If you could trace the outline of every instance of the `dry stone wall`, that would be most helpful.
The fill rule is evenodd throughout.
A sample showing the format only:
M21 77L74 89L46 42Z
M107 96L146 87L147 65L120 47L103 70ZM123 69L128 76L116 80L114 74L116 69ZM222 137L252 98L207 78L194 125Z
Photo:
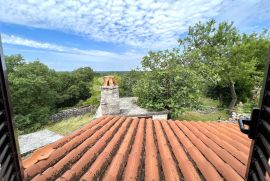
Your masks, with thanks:
M94 106L86 106L88 107L75 108L64 110L58 113L51 116L50 119L51 121L55 122L68 118L76 116L83 115L87 113L94 113L96 109Z

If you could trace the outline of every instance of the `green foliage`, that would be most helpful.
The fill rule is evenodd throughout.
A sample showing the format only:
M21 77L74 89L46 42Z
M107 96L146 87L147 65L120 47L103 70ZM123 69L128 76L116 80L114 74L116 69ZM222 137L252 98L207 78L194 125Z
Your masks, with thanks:
M82 128L84 125L89 124L93 117L94 116L89 113L84 115L68 118L55 123L50 123L46 128L52 131L61 135L67 135L78 129Z
M245 103L239 102L239 104L237 104L236 109L237 112L241 114L247 113L250 114L252 109L253 109L253 108L258 106L258 103L255 101L251 99L252 100L247 100Z
M84 100L90 97L91 95L90 86L91 88L91 83L94 77L94 73L92 69L88 67L83 67L85 68L80 68L74 71L70 72L58 72L57 75L58 82L57 83L57 92L60 92L57 103L57 107L70 107L76 105L80 100Z
M139 71L132 70L132 71L126 73L121 76L121 79L119 83L119 92L120 96L125 97L130 97L134 96L133 89L134 85L136 85L137 81L141 79L141 77L143 74L143 72Z
M208 108L206 107L211 108L217 108L221 105L219 105L219 101L217 100L202 96L199 98L199 102L200 101L202 107L204 107Z
M149 52L149 54L143 58L142 65L143 69L145 72L140 79L133 88L134 94L139 98L138 103L142 106L149 109L156 110L162 110L166 109L172 111L172 115L175 117L180 113L183 107L196 107L198 98L200 94L200 78L190 67L186 65L181 62L181 58L177 54L178 52L161 51L157 52Z
M197 111L193 111L187 110L185 112L177 117L178 120L195 121L211 121L224 120L228 120L229 117L226 111L222 110L223 111L218 110L214 112L208 113L201 113Z
M174 117L186 107L201 107L198 102L199 90L207 94L219 99L220 103L228 103L231 111L239 100L246 101L251 98L253 90L261 84L264 69L267 58L267 51L270 42L269 33L265 31L259 34L254 33L249 35L240 33L232 23L223 22L218 24L213 20L204 23L200 22L189 28L187 36L179 40L179 47L170 50L154 52L150 52L141 61L143 73L139 80L133 79L136 86L133 86L133 92L129 90L128 93L122 93L125 95L132 93L139 97L139 104L146 108L158 110L165 109L172 110ZM131 88L129 82L133 82L125 78L122 81L123 87Z
M26 63L21 55L13 55L9 56L6 56L6 62L8 73L8 77L10 85L11 99L12 104L18 129L22 133L26 133L34 131L46 124L49 116L56 112L57 110L76 105L81 99L86 99L91 96L89 88L94 75L92 69L87 67L78 69L72 72L56 72L50 69L45 65L38 61Z
M218 89L228 88L227 91L231 101L229 107L232 108L234 107L239 95L242 100L249 96L252 89L260 83L261 83L262 74L262 70L265 65L267 57L267 50L269 46L269 34L265 31L259 35L254 33L249 35L239 33L232 23L223 22L218 24L213 20L210 21L205 23L198 22L195 26L189 28L188 35L184 38L179 40L180 47L182 48L187 62L202 75L205 77L205 82L212 88ZM223 94L222 92L218 91L218 94Z
M7 72L9 73L14 71L14 70L17 66L25 64L24 58L19 54L18 55L14 55L6 56L5 59L7 60L6 63Z
M230 117L229 116L227 113L226 109L222 108L224 107L219 107L219 101L206 97L202 96L198 99L201 104L199 108L200 109L195 109L185 108L182 114L177 117L178 120L197 121L209 121L226 120Z
M43 124L49 115L49 112L52 111L57 100L55 96L56 92L53 88L49 77L43 75L48 75L53 72L46 66L37 61L27 64L22 64L18 66L14 70L9 73L9 77L11 96L12 103L14 110L15 115L19 115L16 120L18 120L18 129L21 131L35 129L33 128L38 127ZM7 63L9 60L7 57Z
M97 107L99 106L100 102L100 96L101 88L100 90L103 80L103 78L98 76L95 76L93 80L92 87L91 85L90 91L92 95L91 96L91 97L86 100L81 102L81 103L78 104L81 105L85 105L83 106L89 105L93 105Z

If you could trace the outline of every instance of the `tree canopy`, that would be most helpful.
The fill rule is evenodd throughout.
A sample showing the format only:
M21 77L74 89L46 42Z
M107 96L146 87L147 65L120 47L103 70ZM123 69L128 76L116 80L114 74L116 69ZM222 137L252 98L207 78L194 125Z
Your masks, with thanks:
M182 58L179 54L178 50L174 49L176 50L170 51L149 52L149 54L143 58L142 63L142 67L144 72L140 79L133 87L133 91L135 95L139 97L139 104L149 109L158 110L162 110L166 109L172 111L173 115L177 115L181 110L182 107L196 107L198 98L200 91L200 83L201 77L196 75L196 72L190 68L190 66L184 64Z
M240 33L232 23L224 22L218 24L213 20L203 23L200 22L190 28L186 37L179 40L179 44L187 60L191 65L196 70L205 77L206 83L213 87L229 88L231 101L230 100L229 109L232 110L236 104L238 96L235 88L241 85L246 89L246 92L250 92L261 80L263 70L265 66L269 44L269 35L266 30L259 34L254 33L247 35L249 34Z
M10 83L11 98L17 124L19 131L26 133L38 129L47 123L49 116L56 112L58 110L67 107L75 106L77 104L82 100L89 98L91 95L90 86L94 76L94 73L92 69L88 67L80 68L71 72L57 72L49 68L45 65L38 61L31 62L27 63L21 55L12 55L5 57L7 67L9 83Z
M262 79L268 52L270 39L269 32L265 30L260 33L255 33L247 34L239 32L233 23L223 22L218 24L213 19L205 23L200 22L189 28L186 36L178 40L179 45L171 50L159 51L155 52L151 51L143 58L141 62L143 74L133 88L132 93L139 97L139 103L144 107L158 110L163 109L167 109L171 110L175 116L183 107L193 107L199 104L197 99L200 93L208 94L219 99L221 104L228 106L229 110L232 111L239 100L244 101L251 98L253 90L261 85Z

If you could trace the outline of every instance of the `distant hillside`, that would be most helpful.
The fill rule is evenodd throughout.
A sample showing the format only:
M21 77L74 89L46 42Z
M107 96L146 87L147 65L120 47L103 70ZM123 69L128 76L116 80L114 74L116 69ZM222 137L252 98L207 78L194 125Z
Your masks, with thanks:
M100 74L102 76L104 76L114 74L124 74L130 72L128 71L95 71L95 73Z

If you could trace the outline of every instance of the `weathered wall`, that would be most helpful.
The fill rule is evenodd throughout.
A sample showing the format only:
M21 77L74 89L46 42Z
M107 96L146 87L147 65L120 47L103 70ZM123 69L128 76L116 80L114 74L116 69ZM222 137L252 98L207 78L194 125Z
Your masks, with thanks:
M101 107L101 111L102 115L108 115L119 114L120 112L119 97L119 93L118 86L102 86L101 89L101 101L100 103Z
M75 116L83 115L87 113L95 113L93 112L97 109L93 106L86 106L88 107L75 108L64 110L58 113L51 116L50 119L50 120L55 121L53 122L59 121L63 119Z

